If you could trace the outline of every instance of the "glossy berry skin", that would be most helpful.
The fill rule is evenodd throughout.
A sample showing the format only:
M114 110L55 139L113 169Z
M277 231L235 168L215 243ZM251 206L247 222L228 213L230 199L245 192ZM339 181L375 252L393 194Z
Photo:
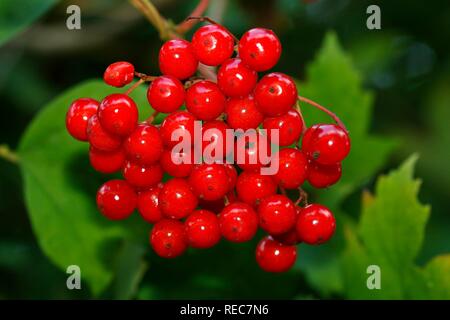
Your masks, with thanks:
M202 153L204 160L212 160L209 162L214 162L213 160L217 158L224 159L227 155L227 144L230 144L229 148L230 152L232 151L234 138L229 140L227 136L227 130L230 129L228 125L225 122L217 120L213 120L207 122L202 125Z
M160 203L160 207L165 217L173 219L181 219L189 215L197 206L198 200L187 181L183 179L177 178L173 178L165 183L161 191L159 198Z
M200 120L208 121L215 119L222 114L225 108L226 99L225 97L219 88L213 81L203 80L195 83L186 90L186 106L187 110Z
M234 49L234 40L230 33L223 27L219 25L210 24L200 27L194 34L192 38L192 45L193 51L197 59L203 64L211 66L217 66L221 64L226 60L232 56Z
M308 176L307 178L309 183L315 188L325 188L330 186L336 183L340 180L342 173L342 168L341 163L339 163L328 165L322 165L314 161L310 161L308 167Z
M159 163L144 166L127 160L123 170L123 175L126 181L135 188L142 189L148 188L157 185L162 180L163 176L163 171Z
M101 124L104 129L111 134L123 137L129 135L136 128L138 120L138 110L135 103L128 95L122 94L111 94L102 100L98 110L98 116Z
M252 206L258 206L262 199L268 196L274 195L276 192L277 186L271 176L266 175L262 175L258 173L254 172L250 172L244 171L238 176L236 184L236 189L238 197L240 200Z
M249 68L238 58L229 59L222 64L218 71L217 79L219 87L226 96L231 97L244 97L250 94L255 86L257 81L257 73Z
M316 124L309 128L306 131L302 141L302 150L307 156L309 158L321 164L328 165L334 164L340 162L346 158L350 151L350 140L346 131L338 125L332 124Z
M114 220L119 220L124 219L131 215L136 207L137 203L137 195L131 186L125 180L110 180L101 186L97 193L96 201L100 212L109 219Z
M246 32L241 38L239 42L239 55L243 62L247 64L251 68L259 72L268 70L275 66L281 55L282 47L280 41L273 31L262 28L255 28Z
M160 159L160 163L164 171L168 174L173 177L180 178L188 177L190 174L194 165L193 162L193 158L192 151L183 152L179 152L175 153L171 150L164 150L164 151ZM175 163L172 159L172 157L177 158L181 161L187 161L190 163Z
M188 243L191 247L196 248L201 248L203 249L212 247L219 242L221 237L221 234L218 217L212 212L205 210L197 210L189 215L185 222L185 227Z
M191 44L187 41L182 39L173 39L175 40L170 40L164 43L159 52L159 67L162 73L166 75L170 75L182 80L186 79L194 75L198 66L198 61L194 54Z
M157 186L149 189L145 191L143 191L138 194L138 198L137 205L138 211L143 219L149 223L154 224L163 219L162 213L159 207L159 195L161 190L162 184Z
M286 113L295 105L298 96L296 87L292 78L282 73L271 73L264 76L257 84L254 91L254 96L259 110L265 115L269 117L274 117L282 115Z
M111 174L120 171L123 167L126 159L126 155L124 149L122 148L109 152L105 152L97 149L91 146L89 150L89 159L91 165L95 170L104 174Z
M96 114L99 106L99 102L93 99L89 98L81 98L72 102L66 115L66 127L70 135L74 138L80 141L88 141L87 130L88 121L92 116Z
M231 242L235 242L239 243L248 241L252 239L256 233L258 228L258 218L256 213L250 205L240 202L236 202L226 206L219 215L219 220L221 232L224 238Z
M122 87L132 82L134 78L135 69L134 67L130 62L120 61L110 64L105 71L103 77L105 83L111 86L118 87Z
M278 172L274 175L274 179L282 188L289 189L295 189L299 187L303 184L307 177L308 171L308 160L300 150L293 148L286 148L281 150L273 156L273 161L277 162L278 168Z
M296 229L296 223L290 230L284 233L278 235L274 235L273 238L278 241L285 245L296 245L300 243L301 242L299 238L298 237ZM296 219L297 219L302 209L301 207L297 206L295 206L296 212Z
M161 137L164 144L167 148L171 148L179 143L178 139L172 140L172 134L180 128L181 137L187 138L186 136L189 134L191 138L191 146L194 142L194 124L196 120L195 116L188 112L184 111L178 111L168 115L164 120L161 125L160 130Z
M138 163L142 165L148 165L153 164L159 160L163 151L163 145L161 137L158 129L152 125L140 124L126 140L124 144L128 159L134 162Z
M270 160L271 152L271 145L266 135L259 133L247 135L243 135L237 138L235 149L235 156L236 164L242 169L246 171L259 171L263 167L269 164Z
M296 260L297 254L297 247L293 245L285 245L275 240L271 236L267 236L258 243L256 250L256 260L261 269L267 272L277 273L284 272L288 271L294 264Z
M223 166L226 171L228 178L228 182L229 190L233 190L235 187L237 181L238 175L236 168L231 164L224 164Z
M297 215L295 205L290 199L283 195L272 195L263 199L258 207L258 211L260 227L271 235L279 235L287 232L292 229L295 225Z
M317 204L310 204L301 210L297 220L296 226L297 236L301 241L311 245L318 245L326 242L333 236L335 229L335 219L331 211L325 206Z
M208 201L212 201L220 199L224 197L229 190L229 177L226 170L223 165L217 164L199 164L194 167L189 177L189 183L194 193L198 198L203 199Z
M179 256L185 252L188 246L187 239L185 231L184 224L178 221L167 219L163 219L155 224L150 234L150 243L153 249L157 255L163 258L174 258Z
M257 128L262 122L264 117L257 107L254 99L252 95L241 98L231 98L227 101L225 110L226 116L226 120L229 126L234 129L242 129L244 130Z
M287 112L287 113L277 117L266 118L262 124L263 128L267 130L268 137L272 137L271 132L272 129L278 130L279 138L278 146L288 146L293 144L297 142L300 138L301 134L303 130L303 123L301 119L300 114L296 110L292 109ZM275 141L272 142L275 143Z
M97 116L98 115L94 115L89 119L86 131L87 132L88 140L91 145L97 149L102 151L109 152L116 150L121 146L122 142L121 138L117 136L112 135L105 131L101 125Z
M185 97L185 91L182 83L176 78L172 76L168 75L164 75L157 78L152 82L148 88L147 93L147 99L152 108L157 111L163 113L169 113L173 112L177 110L183 105Z

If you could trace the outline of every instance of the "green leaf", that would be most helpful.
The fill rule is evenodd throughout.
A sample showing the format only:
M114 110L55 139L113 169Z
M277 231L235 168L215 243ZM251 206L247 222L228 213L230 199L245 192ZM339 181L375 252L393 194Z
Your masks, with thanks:
M31 24L52 7L58 0L22 0L18 1L14 0L2 0L0 3L0 46Z
M429 289L428 299L439 299L450 300L450 254L435 257L428 263L424 270L425 276L426 281Z
M97 295L109 284L113 276L115 256L118 247L124 238L146 241L148 228L136 215L124 222L110 222L99 214L95 204L96 189L108 179L97 174L90 168L87 154L88 146L71 138L66 131L64 118L68 107L73 100L82 97L92 97L98 100L117 90L106 86L101 81L93 80L81 84L67 91L45 106L27 129L20 143L19 150L20 162L25 184L25 199L34 232L43 251L62 270L73 264L80 266L83 280L88 282L93 293ZM145 118L151 111L146 100L145 89L141 86L131 94L140 108L140 114Z

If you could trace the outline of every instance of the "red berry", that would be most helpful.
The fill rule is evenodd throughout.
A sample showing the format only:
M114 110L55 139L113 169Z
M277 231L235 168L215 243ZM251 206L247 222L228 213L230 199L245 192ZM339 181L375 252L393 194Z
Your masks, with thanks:
M234 40L230 33L222 26L210 24L200 27L194 34L192 38L192 45L193 51L198 60L205 65L214 66L219 65L232 56L234 49Z
M138 198L137 207L140 214L144 220L152 224L154 224L163 219L162 213L159 207L159 196L162 185L157 186L149 189L150 190L143 191L138 194Z
M108 152L103 151L99 150L92 146L91 146L89 150L89 157L91 166L97 171L105 174L109 174L114 173L121 170L124 165L126 156L123 148L120 148L114 151Z
M174 258L179 256L185 252L188 246L187 241L184 224L178 221L167 219L163 219L155 224L150 234L150 243L155 253L161 257L166 258Z
M271 236L267 236L258 243L256 250L256 259L258 264L264 271L277 273L281 272L285 272L289 270L294 264L296 260L297 252L297 247L292 245L285 245L275 240Z
M203 124L202 129L202 154L205 161L207 160L211 162L215 162L212 160L221 160L227 157L227 145L229 142L230 146L228 147L232 152L234 137L234 133L231 142L227 137L227 130L230 129L226 123L222 121L217 120L213 120L207 122ZM219 153L221 149L221 156Z
M104 129L111 134L119 136L127 136L136 128L138 120L138 110L135 103L128 95L122 94L111 94L102 100L98 110L98 116L101 124Z
M266 118L263 123L263 128L267 130L268 136L272 139L271 129L280 130L278 131L279 137L279 146L288 146L293 144L297 142L301 135L303 128L303 123L301 119L300 114L296 110L292 109L287 112L287 113L277 117Z
M318 188L325 188L330 186L334 184L340 180L342 173L342 168L341 163L339 163L328 165L322 165L314 161L310 161L308 168L308 178L307 176L308 181L313 187Z
M93 99L89 98L81 98L72 102L66 115L66 127L70 135L74 138L81 141L88 141L87 128L89 119L96 114L99 106L99 102Z
M97 115L94 115L89 119L86 131L88 138L90 144L97 149L104 151L109 152L116 150L121 146L122 140L118 137L110 134L104 130L99 121Z
M279 235L289 231L294 227L296 220L297 212L294 203L290 199L283 195L272 195L263 199L258 207L259 222L262 229L272 235Z
M131 63L123 61L119 61L121 62L116 62L109 65L105 71L103 78L105 83L111 86L118 87L122 87L132 82L134 78L134 71L135 71L134 67Z
M236 168L231 164L224 164L224 167L226 171L228 178L228 182L229 190L233 190L235 187L237 181L238 175Z
M162 179L163 175L163 171L159 163L144 166L127 160L123 170L123 175L127 182L133 186L137 188L142 189L148 188L157 185Z
M160 207L164 215L169 218L176 219L181 219L187 216L197 207L198 201L197 197L194 194L190 186L186 180L177 178L175 178L166 182L162 188L159 198L160 203Z
M335 229L335 218L329 209L322 205L316 204L310 204L301 210L297 220L296 226L297 236L301 241L311 245L318 245L326 242L333 236Z
M225 108L226 99L217 85L211 81L205 80L197 82L187 89L186 94L186 106L187 110L200 120L204 120L206 121L215 119L222 114Z
M226 120L229 126L234 129L242 129L244 130L257 128L263 120L263 115L258 109L255 101L252 95L242 98L232 98L227 101L225 112L226 114Z
M226 206L222 211L219 216L220 227L222 235L229 241L234 242L245 242L251 240L257 232L258 226L258 218L256 213L250 205L240 202L236 202Z
M171 75L181 80L186 79L194 75L198 66L198 61L193 52L191 44L188 41L180 39L173 39L175 40L170 40L164 43L159 52L159 67L162 73L166 75Z
M221 235L218 217L213 213L209 211L205 210L196 210L190 215L188 217L185 222L185 228L188 241L189 245L194 248L208 248L212 247L218 243L220 239Z
M229 177L226 170L223 165L217 164L202 164L194 166L189 178L189 183L195 195L200 198L208 201L212 201L217 200L224 197L229 190Z
M236 189L239 199L244 202L252 206L258 206L262 199L268 196L273 195L276 193L277 186L271 176L266 175L262 175L258 173L254 172L250 172L244 171L238 176L236 184Z
M274 155L273 160L276 164L275 167L278 166L278 172L274 175L274 179L282 188L291 189L295 189L301 186L304 182L307 176L308 172L308 162L306 158L300 150L292 148L286 148L281 150L276 154Z
M273 238L278 241L285 245L296 245L300 243L301 242L297 235L296 226L295 224L290 230L284 233L278 235L274 235ZM298 206L295 206L296 214L296 219L297 219L299 215L302 208Z
M315 124L306 131L302 141L302 150L309 158L314 160L318 163L328 165L334 164L343 161L350 151L350 140L346 131L338 125L332 124Z
M101 213L106 217L112 220L117 220L124 219L131 215L136 207L137 203L137 195L131 186L126 182L122 180L110 180L101 186L97 193L97 205Z
M218 85L225 95L231 97L243 97L249 95L252 91L256 84L257 80L257 73L253 70L249 69L239 58L232 58L234 59L229 59L222 64L218 71L217 79Z
M255 28L246 32L241 38L239 42L239 55L243 62L247 64L251 69L258 71L265 71L270 69L276 65L280 57L282 49L280 41L273 31L271 30L260 28Z
M148 88L147 94L147 98L149 103L153 109L159 112L164 113L169 113L173 112L177 110L183 105L185 97L185 91L182 83L176 78L167 74L166 76L161 76L157 78L152 82Z
M242 169L246 171L259 171L263 167L267 166L271 159L271 145L268 139L267 135L262 134L258 132L257 133L248 135L244 134L238 137L236 142L235 149L235 159L238 166Z
M180 178L188 177L192 171L193 165L193 156L192 151L184 151L175 153L171 150L165 150L162 155L160 159L160 163L164 171L168 174L173 177ZM188 161L189 163L182 162L178 164L173 161L172 157L181 161Z
M129 160L138 163L142 165L148 165L153 164L158 161L163 151L163 146L161 137L157 128L152 125L140 124L127 139L124 144Z
M297 91L296 86L292 78L282 73L271 73L264 76L255 87L254 94L257 105L260 111L267 116L272 117L283 115L289 111L295 104L297 100Z
M191 140L191 144L195 143L194 142L194 124L196 120L195 116L188 112L184 111L177 111L167 116L162 123L160 129L160 133L164 144L167 148L171 148L179 143L182 139L182 137L186 137L189 133ZM179 140L175 139L172 139L172 135L176 130L179 134Z

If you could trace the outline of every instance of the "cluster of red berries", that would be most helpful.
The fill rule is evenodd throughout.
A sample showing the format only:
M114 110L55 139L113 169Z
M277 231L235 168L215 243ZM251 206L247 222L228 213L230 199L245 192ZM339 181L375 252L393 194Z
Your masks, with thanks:
M81 98L72 103L66 117L67 129L73 138L90 143L89 157L92 168L107 175L121 170L124 180L112 179L101 186L97 194L97 205L103 215L112 220L126 219L136 208L144 220L154 225L150 233L150 244L159 256L167 258L178 257L189 247L208 248L217 244L222 237L231 242L244 242L253 239L259 227L268 234L257 244L256 259L262 269L271 272L287 271L296 261L297 244L301 242L314 245L326 242L335 232L335 220L330 210L320 204L307 204L302 196L294 203L285 194L285 189L300 189L305 180L317 188L329 187L341 178L341 162L349 153L350 143L347 131L338 124L317 124L305 129L303 119L297 108L298 95L294 80L282 73L268 73L258 80L258 72L270 70L278 61L282 51L280 41L270 29L254 28L245 33L235 46L235 37L221 25L211 24L200 27L194 34L191 42L181 39L169 40L160 48L159 65L162 75L157 77L141 76L129 62L116 62L105 70L104 81L113 87L122 87L131 83L135 76L150 82L147 93L148 102L157 113L169 113L160 126L152 124L153 117L142 123L138 123L138 108L127 92L109 95L99 102L89 98ZM273 158L278 164L278 171L273 175L262 175L259 170L266 165L259 161L252 163L245 161L253 154L258 154L259 140L247 141L244 153L244 162L235 164L221 163L206 164L176 163L175 157L190 157L198 143L203 151L229 128L243 130L261 128L269 130L265 138L270 139L270 129L279 129L279 151ZM194 136L194 123L197 119L203 121L203 130L210 129L217 133L202 141L192 141L192 151L183 150L177 153L171 149L179 142L171 139L175 130ZM199 64L218 67L216 81L195 77ZM301 148L296 145L303 134ZM170 177L162 182L165 174ZM187 110L180 110L183 104Z

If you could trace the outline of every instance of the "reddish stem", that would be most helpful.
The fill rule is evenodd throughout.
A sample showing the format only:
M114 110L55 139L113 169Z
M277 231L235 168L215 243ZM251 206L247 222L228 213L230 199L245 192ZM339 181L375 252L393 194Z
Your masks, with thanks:
M296 104L296 109L298 112L300 116L302 123L302 135L306 132L307 128L306 121L305 123L304 117L301 110L299 103Z
M148 124L152 124L156 117L159 113L158 111L154 111L150 117L145 120L146 123Z
M332 112L326 108L315 102L307 98L300 96L298 96L298 100L309 104L324 112L334 119L336 123L340 126L346 131L348 132L347 128L337 115Z
M176 27L176 31L181 34L183 34L187 32L195 25L197 21L192 20L188 18L186 20L182 22ZM208 7L209 3L209 0L200 0L197 6L192 12L189 16L201 16L205 12Z
M139 80L129 88L128 89L125 93L127 95L128 95L133 91L139 86L145 82L145 81L141 79Z
M303 200L306 206L307 204L308 206L308 194L300 187L299 189L298 187L299 195L299 196L295 204L297 207Z
M147 75L143 73L138 72L134 72L135 76L146 82L150 82L155 80L157 77L158 76L153 76Z

